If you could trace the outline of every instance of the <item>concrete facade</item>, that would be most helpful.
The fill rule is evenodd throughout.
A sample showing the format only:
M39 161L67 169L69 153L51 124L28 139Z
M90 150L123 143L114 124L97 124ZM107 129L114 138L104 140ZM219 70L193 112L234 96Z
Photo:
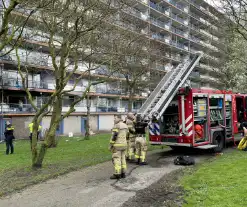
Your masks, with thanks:
M73 115L66 118L63 121L62 133L57 135L63 135L67 136L71 132L76 136L80 135L84 135L85 131L83 131L83 121L85 125L84 119L85 121L86 119L86 115ZM93 132L96 133L100 131L110 132L114 124L114 114L101 114L97 115L91 115L90 118L90 126ZM14 116L10 118L15 129L15 133L16 139L21 139L28 138L29 134L28 124L32 121L33 117L34 116ZM43 135L45 131L49 128L51 119L51 116L48 116L44 117L41 123L42 127L42 135ZM123 120L126 116L122 116Z
M68 117L63 120L64 122L64 132L62 132L66 135L68 135L71 131L74 134L81 134L81 122L82 117L80 116L72 116Z
M29 132L28 125L32 120L33 117L31 116L23 116L19 117L12 117L12 124L15 128L15 135L16 139L28 138L27 137L29 136Z

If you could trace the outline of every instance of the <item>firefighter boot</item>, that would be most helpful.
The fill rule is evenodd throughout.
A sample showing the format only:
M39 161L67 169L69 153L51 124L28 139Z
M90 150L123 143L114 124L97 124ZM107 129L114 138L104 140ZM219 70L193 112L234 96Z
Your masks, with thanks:
M146 158L146 151L142 150L141 152L140 161L140 165L147 165Z
M121 178L121 175L115 174L114 174L109 178L112 179L117 179L117 180Z
M122 173L121 176L121 178L126 178L126 174L124 173Z
M139 159L138 157L137 162L136 164L139 165L140 163L140 157Z
M138 163L141 165L145 165L149 164L145 161L143 162Z

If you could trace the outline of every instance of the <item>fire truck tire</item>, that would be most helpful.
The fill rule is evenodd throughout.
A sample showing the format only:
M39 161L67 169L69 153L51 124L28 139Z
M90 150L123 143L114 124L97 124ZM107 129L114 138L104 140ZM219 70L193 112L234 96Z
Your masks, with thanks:
M224 137L222 133L220 132L215 132L213 135L213 144L218 146L215 148L214 149L215 152L221 152L223 150L224 146Z

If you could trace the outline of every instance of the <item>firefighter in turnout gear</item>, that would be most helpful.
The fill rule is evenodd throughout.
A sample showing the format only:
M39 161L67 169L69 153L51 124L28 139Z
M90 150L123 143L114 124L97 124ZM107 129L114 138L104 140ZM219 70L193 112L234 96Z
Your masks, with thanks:
M238 126L239 130L243 131L243 137L239 143L238 148L240 150L242 150L247 151L247 122L243 122L241 123L237 123L237 128Z
M135 137L136 139L135 132L135 126L134 128L135 117L133 113L128 113L127 116L126 123L128 127L128 131L129 130L127 138L128 142L127 156L127 160L132 161L134 161L135 145Z
M109 148L112 153L112 159L114 167L114 175L109 178L113 179L116 179L125 178L126 171L127 167L126 162L126 156L127 142L126 137L127 139L128 128L126 124L122 121L121 117L116 116L114 122L114 126L112 130L112 137L110 141L110 145Z
M14 127L9 123L11 122L7 122L6 125L7 125L6 128L5 132L4 132L6 144L6 155L10 154L9 153L9 149L10 150L12 155L14 152L13 140L15 139L14 134Z
M137 164L144 165L148 164L147 163L146 160L147 148L147 144L145 134L146 128L148 124L146 123L137 122L135 126L136 134L135 146L136 150L135 157L137 160Z
M146 159L147 148L147 144L146 140L145 135L138 135L136 138L135 146L136 148L135 158L137 159L137 164L144 165L146 165L147 164Z

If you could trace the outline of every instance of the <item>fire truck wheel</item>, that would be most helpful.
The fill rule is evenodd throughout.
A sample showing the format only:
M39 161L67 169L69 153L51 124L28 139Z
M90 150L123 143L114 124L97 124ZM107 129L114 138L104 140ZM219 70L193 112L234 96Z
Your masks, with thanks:
M221 152L223 150L224 146L224 138L222 133L220 132L215 132L213 136L213 144L218 146L215 148L214 149L215 152Z

